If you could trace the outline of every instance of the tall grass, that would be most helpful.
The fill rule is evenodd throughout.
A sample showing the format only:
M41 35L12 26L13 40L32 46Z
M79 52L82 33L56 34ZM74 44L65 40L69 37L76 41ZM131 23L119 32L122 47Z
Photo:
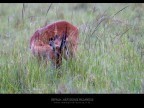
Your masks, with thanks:
M144 24L142 20L143 18L143 5L133 4L78 4L80 3L72 4L68 4L66 3L62 4L58 3L48 4L30 4L26 3L24 4L0 4L0 23L1 21L0 30L0 93L143 93L144 87L144 52L144 39L143 32ZM38 62L36 58L32 54L29 47L29 40L32 35L37 29L57 20L66 20L77 26L79 29L79 40L77 53L75 58L71 60L67 61L63 60L62 68L57 70L52 68L50 62L46 67L44 61ZM127 6L127 8L123 8Z

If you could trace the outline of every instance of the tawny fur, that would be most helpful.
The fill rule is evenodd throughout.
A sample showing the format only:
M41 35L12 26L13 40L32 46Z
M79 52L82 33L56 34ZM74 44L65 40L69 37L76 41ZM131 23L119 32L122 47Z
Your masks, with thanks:
M56 48L59 48L63 33L66 32L67 34L66 42L67 44L67 48L69 52L69 56L71 58L76 55L75 54L77 49L78 41L78 28L75 26L66 21L57 21L57 22L50 24L44 27L37 30L36 31L33 35L30 40L30 48L33 54L39 58L43 57L46 61L47 63L50 59L53 63L55 60L57 58L55 58L52 48L49 44L49 39L55 37L53 36L57 35L59 39L55 40L54 42L56 46ZM64 58L67 60L68 59L68 55L67 57L66 53L63 53ZM60 63L55 63L59 65L62 63L61 58L59 62ZM62 54L61 55L62 57Z

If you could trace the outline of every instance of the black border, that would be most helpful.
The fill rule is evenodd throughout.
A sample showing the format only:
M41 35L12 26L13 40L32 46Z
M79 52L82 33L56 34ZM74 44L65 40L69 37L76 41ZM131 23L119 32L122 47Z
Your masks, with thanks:
M68 1L62 0L1 0L1 4L2 2L7 3L143 3L144 1L136 0L66 0Z
M128 107L135 105L137 107L141 105L143 106L143 104L144 94L0 94L0 100L1 106L3 103L6 107L6 105L20 105L20 107L22 107L30 104L35 106L40 105L40 106L57 105L100 105L100 107L106 106L106 107L110 106L121 107L125 107L125 105L128 105ZM63 99L67 99L67 101L63 102L62 101ZM80 99L80 101L77 100ZM6 104L4 103L5 101L6 103ZM9 103L10 101L10 104Z

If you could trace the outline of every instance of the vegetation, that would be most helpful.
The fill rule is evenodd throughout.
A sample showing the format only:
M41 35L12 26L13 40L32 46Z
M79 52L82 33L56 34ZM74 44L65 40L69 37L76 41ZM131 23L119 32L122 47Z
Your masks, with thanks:
M144 8L144 4L128 4L113 3L105 4L95 3L91 4L76 3L71 4L65 3L42 4L38 3L23 3L25 4L19 3L4 3L0 5L0 73L0 93L144 93L144 37L143 32L144 24L143 20L144 16L143 10ZM38 63L36 58L32 54L29 47L29 42L30 38L37 29L58 20L65 20L70 22L75 25L79 28L79 43L76 57L72 60L67 61L63 60L62 68L57 70L52 68L49 63L46 67L44 64L45 62Z

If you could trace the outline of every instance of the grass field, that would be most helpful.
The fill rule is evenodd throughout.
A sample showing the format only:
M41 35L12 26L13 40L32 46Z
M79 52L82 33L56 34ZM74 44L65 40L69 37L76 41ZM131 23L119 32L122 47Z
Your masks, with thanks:
M143 10L144 8L144 4L130 4L132 3L122 4L114 3L104 4L96 3L90 4L75 3L71 4L65 3L52 3L54 4L46 3L10 3L2 3L0 6L0 93L144 93L144 24L144 14ZM79 41L77 53L76 57L72 60L68 61L63 60L62 68L58 70L51 68L50 64L44 67L44 61L38 63L36 58L32 54L29 47L29 42L30 38L37 29L58 20L64 20L68 21L79 28Z

